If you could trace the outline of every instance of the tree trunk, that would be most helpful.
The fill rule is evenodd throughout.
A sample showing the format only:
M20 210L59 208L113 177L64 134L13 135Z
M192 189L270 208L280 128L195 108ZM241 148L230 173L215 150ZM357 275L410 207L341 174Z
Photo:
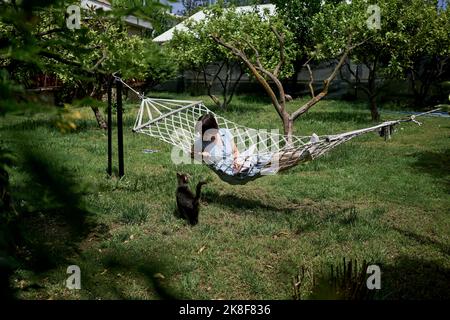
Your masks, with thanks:
M223 84L219 76L221 71L225 64L223 61L214 75L209 75L207 72L207 67L206 65L202 65L202 69L203 77L204 84L207 89L207 94L211 99L217 107L221 108L224 106L223 105L218 97L212 93L212 88L215 81L217 78L221 83L223 87ZM208 75L213 78L209 80L207 79Z
M371 95L369 99L370 109L371 113L371 117L373 121L380 121L380 116L377 105L376 99L376 95Z
M224 109L226 109L231 102L235 93L237 87L244 73L244 72L240 66L239 68L240 72L239 75L235 81L234 84L231 84L232 80L232 75L227 85L227 94L224 94ZM230 72L233 72L233 65L230 67L232 71ZM228 93L228 98L227 96Z
M98 84L94 84L94 85L90 94L89 95L90 97L100 101L102 100L102 96L104 92L102 89L105 84L106 80L102 78L96 80ZM93 111L98 124L99 128L106 130L107 130L108 126L106 121L105 120L98 107L94 106L91 106L92 111Z
M422 98L419 91L417 87L416 72L416 71L412 66L410 73L411 88L414 96L414 102L416 105L421 106L423 102Z
M431 85L428 83L429 79L424 75L422 74L421 80L417 81L414 69L411 73L412 75L411 77L412 89L414 97L414 102L416 107L422 108L425 106L426 98L428 94L429 89Z
M106 122L103 116L98 108L99 107L91 107L94 113L98 124L100 128L106 130L108 127Z
M369 99L369 105L371 113L371 117L373 121L378 121L380 120L380 116L377 105L377 96L378 94L376 84L376 74L377 60L375 60L375 61L372 68L369 67L368 91Z
M229 61L225 61L220 64L215 74L208 74L205 66L202 67L203 76L204 84L207 89L207 93L216 106L224 110L226 110L228 106L231 102L235 92L237 86L240 80L244 73L241 67L240 69L240 73L236 80L232 84L233 80L233 76L234 64L230 64ZM222 88L222 101L215 95L212 92L213 85L218 81ZM224 79L221 78L221 71L226 67L226 75ZM208 80L208 76L212 78Z
M287 138L289 143L292 143L293 127L294 120L289 117L289 114L286 113L283 117L283 124L284 134Z

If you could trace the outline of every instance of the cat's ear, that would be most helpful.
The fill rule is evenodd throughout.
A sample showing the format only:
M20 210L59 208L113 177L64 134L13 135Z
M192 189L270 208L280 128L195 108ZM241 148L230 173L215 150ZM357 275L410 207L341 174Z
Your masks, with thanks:
M181 174L177 172L176 174L178 178L179 176L180 178Z

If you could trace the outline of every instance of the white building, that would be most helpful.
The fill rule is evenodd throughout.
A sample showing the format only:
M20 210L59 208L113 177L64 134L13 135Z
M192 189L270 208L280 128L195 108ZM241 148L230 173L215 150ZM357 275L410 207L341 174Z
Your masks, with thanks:
M124 21L126 22L129 27L129 31L132 33L136 33L143 29L149 30L153 30L151 23L143 19L140 19L132 15L127 16L123 17ZM105 0L81 0L80 6L84 9L102 9L106 11L111 11L111 5L109 1Z
M163 43L171 40L173 36L175 30L182 31L187 31L188 29L186 25L185 21L200 21L205 19L207 14L202 10L189 17L189 18L163 33L157 37L153 39L154 42ZM238 12L247 12L252 11L256 9L260 14L264 14L267 10L271 16L274 13L276 9L275 5L271 4L264 4L266 5L248 6L244 6L234 8Z

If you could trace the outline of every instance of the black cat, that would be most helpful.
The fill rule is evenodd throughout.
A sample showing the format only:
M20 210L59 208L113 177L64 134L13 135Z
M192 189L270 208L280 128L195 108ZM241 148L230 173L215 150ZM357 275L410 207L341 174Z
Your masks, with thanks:
M189 179L188 175L184 174L177 173L177 177L178 185L176 192L176 197L178 210L181 217L187 220L191 225L195 225L198 223L199 207L201 192L202 185L206 184L206 182L202 181L197 184L196 191L195 195L190 191L188 185Z

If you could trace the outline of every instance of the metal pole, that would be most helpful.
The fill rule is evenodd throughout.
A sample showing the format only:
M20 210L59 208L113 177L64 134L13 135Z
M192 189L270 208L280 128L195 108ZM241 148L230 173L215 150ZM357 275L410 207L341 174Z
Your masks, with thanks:
M112 174L112 81L111 77L108 81L108 89L107 94L108 98L107 115L107 119L108 145L108 163L107 172L110 177Z
M122 177L124 174L124 164L123 141L123 126L122 115L123 111L122 106L122 90L123 86L121 81L116 81L116 85L117 91L116 89L117 101L117 127L118 137L118 149L119 171L119 177Z

